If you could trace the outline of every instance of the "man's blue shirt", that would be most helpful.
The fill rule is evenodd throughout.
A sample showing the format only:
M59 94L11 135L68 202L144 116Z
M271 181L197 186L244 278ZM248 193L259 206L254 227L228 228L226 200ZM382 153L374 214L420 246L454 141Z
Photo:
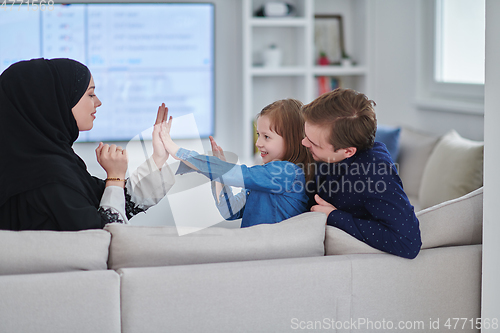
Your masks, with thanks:
M310 207L314 204L314 194L318 194L322 198L337 208L329 214L327 221L328 225L340 228L358 239L379 250L410 259L415 258L420 251L421 243L419 222L405 192L396 168L384 144L376 141L373 148L357 152L351 157L336 163L328 163L320 162L316 164L315 181L314 190L308 185L308 191L310 195Z

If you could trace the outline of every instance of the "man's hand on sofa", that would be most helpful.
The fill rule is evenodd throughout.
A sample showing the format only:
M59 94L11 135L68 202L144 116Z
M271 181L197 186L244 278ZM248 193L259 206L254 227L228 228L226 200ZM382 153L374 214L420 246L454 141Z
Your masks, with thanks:
M310 210L313 212L321 212L327 215L328 216L332 211L337 209L336 207L324 200L317 194L315 196L315 200L317 204L317 205L312 206Z

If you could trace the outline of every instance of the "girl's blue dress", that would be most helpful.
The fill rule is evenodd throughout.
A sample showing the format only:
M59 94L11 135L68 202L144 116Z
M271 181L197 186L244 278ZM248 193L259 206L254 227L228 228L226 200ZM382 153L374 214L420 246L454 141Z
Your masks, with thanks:
M180 148L175 155L182 160L190 163L197 168L197 172L202 174L214 181L224 184L223 190L221 191L217 207L222 216L227 220L242 218L241 228L260 224L270 224L280 222L291 217L307 211L308 201L304 171L297 165L287 161L274 161L261 165L249 167L223 161L213 156L201 155L195 152ZM192 169L182 163L176 174L181 174L191 171ZM243 188L241 192L234 195L229 185ZM216 196L214 183L212 183L213 196Z

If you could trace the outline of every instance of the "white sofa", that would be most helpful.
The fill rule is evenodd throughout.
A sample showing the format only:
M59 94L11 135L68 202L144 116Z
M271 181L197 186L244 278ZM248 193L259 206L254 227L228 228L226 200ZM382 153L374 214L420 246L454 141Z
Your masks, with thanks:
M448 324L455 325L454 317L472 319L461 332L478 332L475 318L480 318L481 274L482 187L472 192L418 212L421 227L423 247L416 259L409 260L380 252L355 239L341 230L325 225L326 217L320 213L305 213L276 225L263 225L242 229L209 228L179 237L174 227L149 227L108 225L105 230L91 230L75 232L25 231L0 231L0 332L93 332L283 332L319 329L342 332L403 331L450 332ZM404 151L407 147L402 139L400 169L402 174L410 166L404 165Z

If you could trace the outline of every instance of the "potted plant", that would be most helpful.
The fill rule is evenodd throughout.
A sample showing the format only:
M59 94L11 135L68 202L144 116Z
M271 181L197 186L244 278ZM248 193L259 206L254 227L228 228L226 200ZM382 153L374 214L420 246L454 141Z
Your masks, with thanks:
M327 56L326 57L326 53L322 51L323 52L320 52L318 60L318 65L329 65L330 63L330 62Z
M352 61L349 55L344 51L342 51L342 55L341 64L342 66L346 66L347 67L352 65Z

